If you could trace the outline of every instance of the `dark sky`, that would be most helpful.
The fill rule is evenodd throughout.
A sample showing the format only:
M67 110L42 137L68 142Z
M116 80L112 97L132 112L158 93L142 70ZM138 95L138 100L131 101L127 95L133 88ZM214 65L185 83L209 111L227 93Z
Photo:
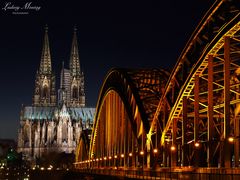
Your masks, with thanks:
M39 66L44 32L44 26L48 23L49 31L49 37L52 59L52 65L57 77L61 68L62 60L67 65L69 62L70 51L74 24L78 29L78 38L80 54L81 67L85 74L86 101L88 106L95 107L100 87L107 72L113 67L142 68L159 67L170 69L175 65L178 57L195 28L205 13L210 7L215 0L163 0L147 0L143 1L139 0L111 0L107 1L101 0L51 1L46 0L37 2L33 1L31 6L39 6L42 8L38 11L32 10L26 10L27 14L13 14L13 10L4 10L5 3L10 1L12 5L22 7L25 3L32 2L26 0L17 0L7 1L1 0L0 5L0 97L0 138L16 138L17 130L19 123L19 115L22 104L31 105L34 87L35 73ZM17 13L24 10L14 11Z

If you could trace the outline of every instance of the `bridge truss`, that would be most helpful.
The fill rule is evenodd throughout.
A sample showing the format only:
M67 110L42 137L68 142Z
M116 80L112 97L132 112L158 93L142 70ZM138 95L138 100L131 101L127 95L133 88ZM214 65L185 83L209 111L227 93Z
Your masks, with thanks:
M191 37L171 73L160 69L144 70L132 70L114 69L110 71L104 83L99 97L92 136L88 155L76 163L76 167L138 167L155 168L160 166L167 167L193 166L200 167L239 167L240 129L239 131L240 111L240 6L237 0L229 0L223 1L219 0L214 3L202 20Z

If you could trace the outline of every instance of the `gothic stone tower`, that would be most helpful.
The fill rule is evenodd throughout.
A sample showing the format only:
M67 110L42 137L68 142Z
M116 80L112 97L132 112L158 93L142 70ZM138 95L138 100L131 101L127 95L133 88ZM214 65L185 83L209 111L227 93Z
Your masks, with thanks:
M69 69L63 67L61 74L60 88L58 91L58 104L56 103L55 86L55 77L53 74L51 64L51 59L48 36L48 28L45 28L45 32L42 52L40 66L36 74L35 87L32 106L23 106L21 111L20 120L20 126L18 134L18 152L22 152L28 160L33 160L37 157L41 157L43 153L56 152L61 152L70 153L75 151L81 132L86 129L91 129L95 110L95 108L91 108L85 107L84 76L80 69L80 66L76 30L76 27L74 30L73 38L70 57Z
M69 106L74 107L83 107L85 106L85 102L84 83L84 76L82 72L81 72L79 59L78 48L77 37L76 32L76 28L74 28L74 33L73 37L72 44L70 59L69 68L70 66L70 95Z
M55 82L55 77L52 72L51 59L49 43L48 36L48 28L46 26L45 30L45 33L43 46L39 71L37 71L36 76L35 84L35 88L33 100L33 105L36 106L55 106L56 104Z

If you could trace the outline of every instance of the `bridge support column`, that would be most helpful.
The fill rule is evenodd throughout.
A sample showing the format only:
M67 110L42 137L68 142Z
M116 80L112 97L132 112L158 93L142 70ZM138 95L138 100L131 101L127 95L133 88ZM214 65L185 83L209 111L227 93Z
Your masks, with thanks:
M214 114L213 109L213 57L211 54L208 58L208 138L207 155L207 159L208 167L212 167L213 165L213 146L213 112Z
M239 167L239 118L237 117L235 117L234 128L234 133L236 138L234 142L234 151L235 163L235 167Z
M163 154L162 152L163 155L162 159L163 157L163 162L162 162L164 167L167 167L168 165L168 157L167 159L168 153L167 152L169 151L169 147L167 145L165 141L162 148L163 152Z
M182 166L188 166L187 156L188 154L188 149L186 133L187 117L187 97L185 96L183 96L183 112L182 110L183 114L182 127Z
M224 47L224 134L224 145L223 149L224 153L224 167L231 167L231 146L229 146L228 137L229 139L230 133L230 37L226 36L225 38Z
M146 144L147 150L147 168L150 168L151 166L151 135L147 135L147 139L146 143L148 144Z
M178 147L176 143L176 138L177 124L177 120L175 117L173 120L172 136L172 146L175 148L171 148L171 167L176 167L177 165L177 151L178 151L177 149Z
M168 166L168 162L167 155L168 157L169 148L166 143L165 140L162 148L163 152L162 153L162 161L163 161L162 163L164 167L167 167ZM163 128L164 130L167 120L167 106L168 105L164 104L163 119Z
M194 157L195 155L194 162L195 160L194 164L197 168L199 164L199 147L195 146L195 143L199 143L198 141L199 127L198 129L199 123L199 77L197 74L195 77L194 95L194 101L195 99L194 104L194 145L193 145L195 150L194 151Z

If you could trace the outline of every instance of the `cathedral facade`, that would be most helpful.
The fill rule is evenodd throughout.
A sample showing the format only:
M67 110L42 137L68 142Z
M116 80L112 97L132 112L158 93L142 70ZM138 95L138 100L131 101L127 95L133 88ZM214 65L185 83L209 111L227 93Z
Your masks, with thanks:
M60 76L60 87L56 92L56 80L52 70L51 57L48 36L48 29L46 26L40 64L38 71L36 73L35 86L33 98L33 102L31 106L23 106L21 110L20 119L20 127L18 131L18 152L22 152L27 160L33 160L40 157L45 153L53 152L63 152L70 153L75 152L80 136L81 132L86 129L91 129L95 110L95 108L91 108L85 107L84 76L84 75L80 68L80 63L77 40L76 29L74 31L69 63L69 68L65 68L63 63L63 65Z

